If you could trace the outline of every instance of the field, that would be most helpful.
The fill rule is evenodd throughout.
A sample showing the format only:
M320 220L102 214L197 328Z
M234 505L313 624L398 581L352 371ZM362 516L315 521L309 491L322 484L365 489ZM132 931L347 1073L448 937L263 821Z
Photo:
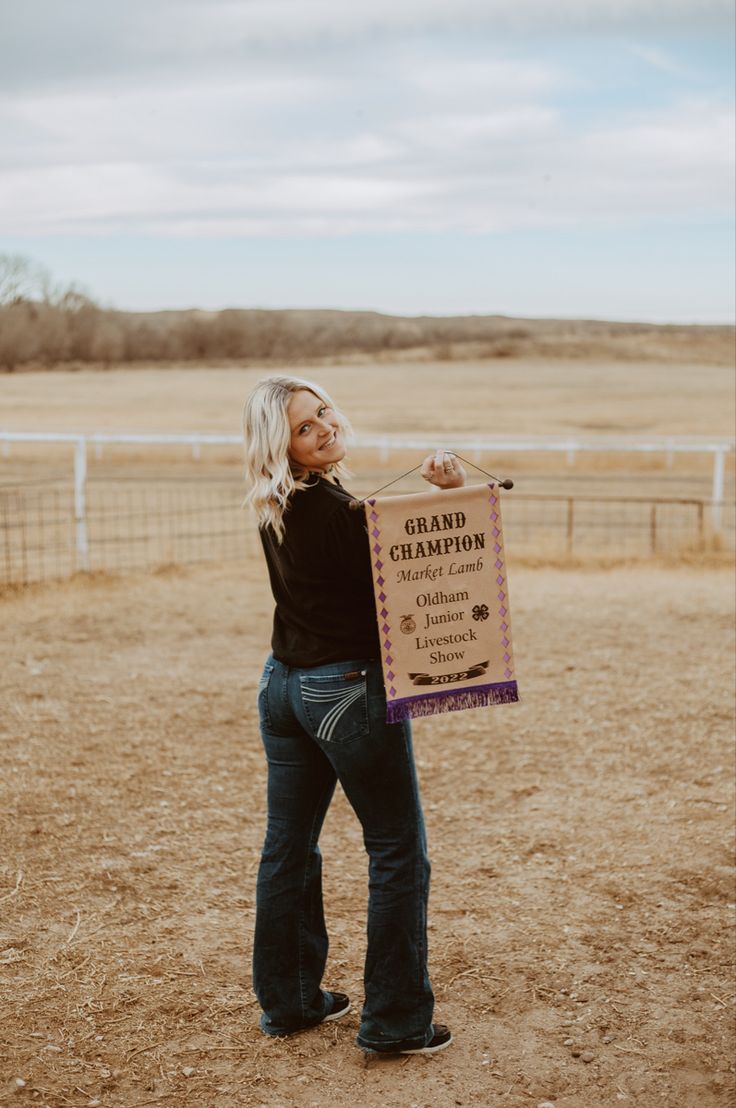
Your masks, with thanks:
M268 641L271 604L259 559L117 577L100 573L1 597L0 686L3 787L0 827L0 1103L97 1108L292 1108L444 1108L450 1106L593 1108L612 1105L724 1108L734 1103L734 975L733 578L727 569L651 564L608 570L515 566L513 541L506 539L521 703L417 721L415 739L433 868L430 920L430 964L439 1019L451 1025L456 1043L435 1058L365 1059L354 1045L361 994L367 870L359 829L342 795L334 800L322 839L331 948L326 985L350 992L355 1009L346 1019L284 1041L262 1037L248 977L255 874L264 826L264 768L255 714L255 689ZM315 372L365 431L732 435L733 375L723 367L506 363L495 365L332 366ZM258 370L149 370L18 375L0 379L3 427L30 430L236 430L242 399ZM636 472L618 458L609 472L584 469L588 481L709 482L708 465ZM69 453L15 447L2 466L8 480L68 471ZM192 469L189 458L106 453L101 466ZM528 473L538 483L546 477L541 459Z
M734 382L732 365L589 362L534 359L504 359L488 362L361 364L284 369L322 382L361 432L566 435L573 434L733 436L734 430ZM0 377L1 429L64 431L205 431L239 433L242 404L250 388L260 378L279 369L150 368L128 369L34 372Z

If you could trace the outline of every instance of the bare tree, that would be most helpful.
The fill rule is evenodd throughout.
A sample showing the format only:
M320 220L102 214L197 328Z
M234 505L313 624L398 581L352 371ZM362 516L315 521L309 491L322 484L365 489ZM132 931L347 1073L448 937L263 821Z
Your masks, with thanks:
M35 317L36 305L20 300L0 307L0 367L11 373L19 365L31 360L36 355Z
M51 281L50 274L43 268L21 254L0 254L0 305L6 305L33 300L46 300Z

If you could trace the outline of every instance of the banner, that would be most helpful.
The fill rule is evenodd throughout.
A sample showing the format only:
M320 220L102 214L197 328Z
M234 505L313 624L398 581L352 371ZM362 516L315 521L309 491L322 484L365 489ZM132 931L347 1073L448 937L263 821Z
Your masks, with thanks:
M493 484L409 495L367 499L365 503L389 722L414 717L519 700L515 680L499 489Z

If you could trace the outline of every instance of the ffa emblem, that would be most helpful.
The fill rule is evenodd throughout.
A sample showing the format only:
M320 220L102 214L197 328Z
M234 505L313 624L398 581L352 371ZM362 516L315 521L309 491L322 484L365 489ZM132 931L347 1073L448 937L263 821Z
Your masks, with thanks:
M401 633L410 634L416 630L416 624L412 616L413 615L405 615L401 617L400 626Z

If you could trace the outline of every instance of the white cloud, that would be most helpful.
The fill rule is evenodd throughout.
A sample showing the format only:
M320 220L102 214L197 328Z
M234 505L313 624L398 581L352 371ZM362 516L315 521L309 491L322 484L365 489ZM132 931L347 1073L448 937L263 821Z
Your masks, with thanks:
M280 145L272 158L265 144L254 149L250 158L157 160L144 165L128 161L56 166L5 173L0 179L0 232L30 234L115 232L127 229L175 235L291 234L460 230L472 232L529 227L576 225L591 221L617 222L705 212L728 213L732 194L732 111L706 101L679 103L673 110L629 123L575 133L555 113L543 108L518 108L507 113L425 117L391 121L384 133L351 134L315 151L311 143L297 140Z
M496 160L500 155L505 161L508 154L498 151L501 140L510 142L517 150L533 139L549 140L550 130L558 128L559 116L555 109L537 106L482 113L443 113L435 115L424 115L401 120L395 126L396 131L411 140L413 150L433 151L442 154L460 154L465 161L476 162L479 158L485 161L489 156Z
M640 43L626 43L626 47L630 53L655 69L665 73L691 80L698 76L691 68L683 65L669 53L659 47Z
M134 0L146 21L149 34L166 25L171 43L177 47L210 48L226 39L261 45L326 38L331 40L368 35L489 28L498 33L513 31L533 32L578 29L586 31L690 25L702 28L716 22L727 27L733 18L729 0L559 0L554 4L541 0L454 0L451 4L444 0L383 0L349 3L339 0L261 0L211 0L207 3L178 3L174 0Z
M301 112L330 96L334 86L320 75L296 74L253 74L200 83L191 81L169 89L132 88L115 93L72 90L66 93L35 93L1 104L5 119L12 124L12 137L0 151L0 162L10 166L103 163L109 161L150 161L243 156L244 151L260 152L273 143L274 135L268 124L295 107Z
M102 234L123 231L177 235L339 234L402 231L477 231L720 214L731 210L733 109L723 97L684 98L669 91L669 104L656 109L610 105L597 115L595 77L535 53L535 38L499 46L499 28L518 18L556 19L559 26L632 23L722 20L727 7L718 0L598 3L517 0L516 7L491 0L415 0L354 4L281 0L204 4L130 0L129 7L80 0L73 27L64 6L29 0L31 12L44 8L49 23L31 25L27 7L12 7L16 35L29 41L45 25L38 62L52 88L34 85L33 67L22 69L22 50L10 61L23 90L1 104L0 232L8 234ZM678 59L637 41L630 49L657 71L677 77ZM403 32L419 28L446 29L447 35L407 37ZM339 36L356 40L348 50L330 47Z
M642 176L654 177L655 173L672 174L698 174L706 177L729 169L733 164L734 111L730 108L705 101L680 103L673 111L636 122L628 126L596 131L581 140L580 147L583 156L588 155L600 163Z
M242 73L244 66L260 65L278 55L317 58L356 44L374 44L432 34L459 36L522 34L529 41L577 32L630 34L689 29L699 32L717 28L727 35L732 33L733 12L730 0L556 0L452 0L373 0L369 3L338 0L128 0L124 5L107 0L75 0L72 5L53 0L19 0L4 5L0 55L0 86L7 88L113 86L145 80L158 85L177 84L186 73L196 82L208 76Z
M369 132L359 132L347 140L343 148L342 154L343 164L365 165L382 163L401 158L404 151L403 145L395 140L379 133ZM325 144L321 149L310 148L310 152L312 156L321 161L329 161L335 154L334 146Z
M15 233L103 233L132 227L149 232L231 234L233 226L249 228L247 233L282 233L293 228L299 233L318 224L323 231L355 225L355 220L366 215L379 223L385 211L391 224L396 213L437 188L434 183L346 173L340 176L294 172L253 174L248 166L233 164L225 175L219 165L198 166L193 174L185 167L162 168L121 163L95 166L49 168L33 174L24 171L5 174L0 181L0 210L16 212ZM51 210L46 198L54 196ZM0 222L0 232L9 230Z
M423 113L496 114L527 105L534 111L538 105L550 104L559 95L578 89L581 82L573 73L540 61L523 57L481 57L471 48L452 56L443 56L434 49L396 52L394 64L409 105L413 105Z

